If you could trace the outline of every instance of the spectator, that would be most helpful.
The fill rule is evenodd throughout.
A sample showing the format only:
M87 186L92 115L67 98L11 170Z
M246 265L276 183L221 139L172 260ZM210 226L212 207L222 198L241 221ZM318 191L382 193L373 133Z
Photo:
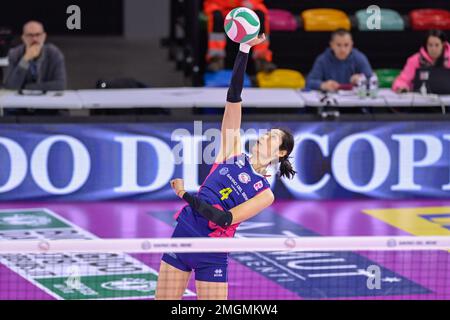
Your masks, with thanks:
M54 45L45 43L46 39L46 35L43 25L36 21L30 21L24 24L22 38L23 44L11 49L8 54L9 66L7 69L4 83L6 88L11 89L52 90L64 90L66 86L66 76L64 56L60 50Z
M417 69L427 67L435 67L450 68L450 44L447 42L445 32L438 30L431 30L428 34L423 45L420 49L419 52L409 57L402 71L393 84L392 89L398 92L409 91L413 91L413 83Z
M346 30L340 29L332 33L330 41L330 47L316 59L312 69L307 78L306 88L312 90L337 91L341 84L356 84L363 74L369 79L372 75L372 69L366 56L361 52L353 47L353 42L351 33Z

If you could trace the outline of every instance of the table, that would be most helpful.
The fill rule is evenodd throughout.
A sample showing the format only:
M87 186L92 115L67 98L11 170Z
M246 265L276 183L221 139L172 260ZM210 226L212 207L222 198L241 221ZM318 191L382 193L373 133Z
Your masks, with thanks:
M226 102L227 88L159 88L157 89L130 89L108 90L79 90L78 93L84 107L92 109L105 108L146 108L150 107L173 108L190 108L195 107L202 108L206 107L215 108L223 108ZM304 106L304 101L295 90L289 89L269 89L245 88L242 95L243 103L246 107L275 107L296 108Z
M0 90L0 108L25 108L48 109L99 109L134 108L223 108L226 98L227 88L199 88L184 87L178 88L126 89L85 90L57 92L49 92L44 95L20 95L12 91ZM242 96L244 106L254 108L295 108L332 106L345 108L346 107L441 107L450 106L450 95L423 95L416 93L398 94L388 89L380 89L377 98L359 98L350 91L342 91L337 93L325 94L318 91L302 91L290 89L272 89L244 88Z
M424 107L450 106L450 95L441 95L441 96L432 94L424 96L419 93L406 93L398 94L389 89L380 89L376 98L360 98L350 91L341 91L337 93L325 94L318 91L312 91L300 92L301 97L304 99L306 106L317 107L329 106L342 107L413 107L417 106Z
M4 91L2 90L0 94L0 107L4 109L11 108L24 108L47 109L80 109L83 107L80 99L76 91L58 91L48 92L42 95L21 95L14 91Z

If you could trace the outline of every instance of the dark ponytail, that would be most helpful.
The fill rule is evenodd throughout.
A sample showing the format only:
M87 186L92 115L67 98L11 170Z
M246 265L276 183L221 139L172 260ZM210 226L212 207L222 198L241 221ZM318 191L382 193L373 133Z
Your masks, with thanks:
M286 176L288 179L292 179L296 173L297 172L293 169L292 165L287 157L284 158L283 157L280 163L280 174L279 172L280 177Z
M292 179L296 173L290 161L289 160L289 156L293 149L294 145L294 137L290 131L288 129L278 128L281 132L282 130L283 134L282 142L279 148L280 150L284 150L288 152L287 153L284 157L280 158L279 157L280 167L279 176L282 177L284 176L288 178L288 179Z

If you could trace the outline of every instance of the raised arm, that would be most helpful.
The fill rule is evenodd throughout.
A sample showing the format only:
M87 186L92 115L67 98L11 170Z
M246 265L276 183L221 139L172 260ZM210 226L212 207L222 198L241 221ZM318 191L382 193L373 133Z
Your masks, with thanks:
M263 33L261 36L247 43L241 44L240 49L236 57L231 80L227 95L227 99L221 129L221 143L219 152L216 158L216 162L222 162L233 155L241 153L241 148L240 133L242 109L241 100L241 95L243 87L244 77L248 59L249 52L251 47L265 41L265 36Z

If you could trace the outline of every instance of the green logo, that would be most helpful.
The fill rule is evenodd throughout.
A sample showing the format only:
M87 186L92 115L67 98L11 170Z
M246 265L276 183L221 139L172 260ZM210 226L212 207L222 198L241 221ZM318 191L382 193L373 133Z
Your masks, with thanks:
M81 277L78 285L74 287L67 283L67 278L50 278L36 279L40 284L49 290L53 291L65 300L88 299L107 299L146 298L153 298L155 294L157 278L157 274L148 273L146 274L121 274L115 275L87 276Z
M0 211L0 231L7 230L24 230L48 228L66 228L71 227L62 221L57 219L51 215L47 212L42 210L36 210L34 211Z

